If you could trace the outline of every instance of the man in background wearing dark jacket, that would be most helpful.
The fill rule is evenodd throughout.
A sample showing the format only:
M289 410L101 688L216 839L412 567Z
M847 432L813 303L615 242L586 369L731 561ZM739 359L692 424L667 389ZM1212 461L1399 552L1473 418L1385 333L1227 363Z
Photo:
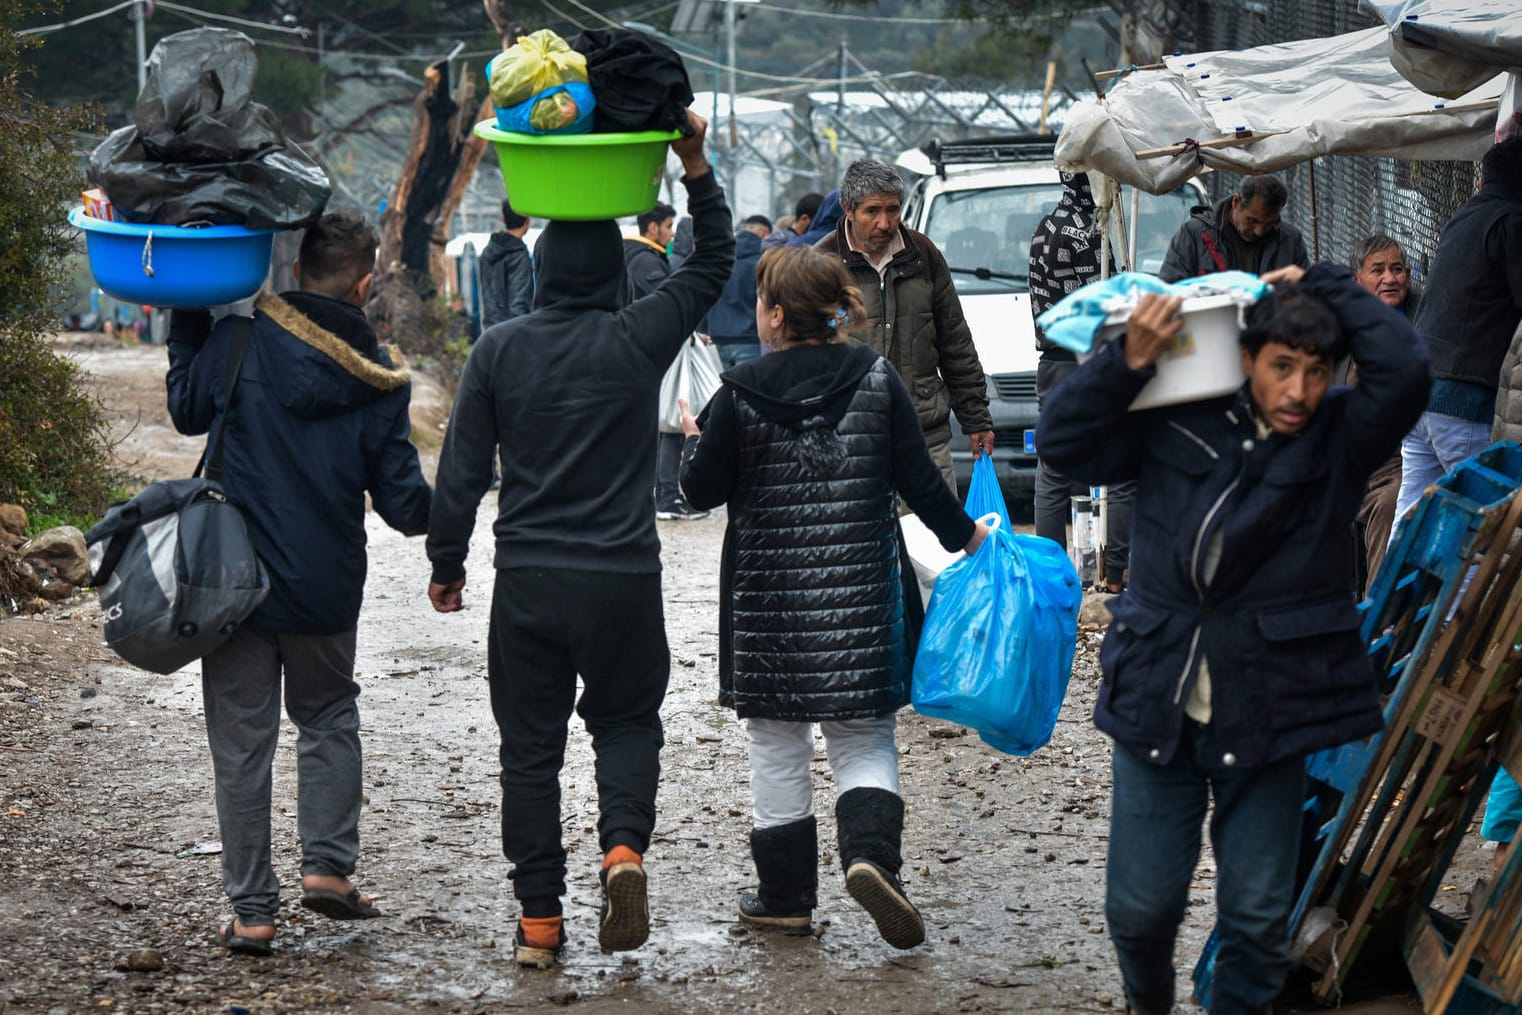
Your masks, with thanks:
M1288 198L1287 188L1276 176L1245 176L1236 193L1211 207L1198 207L1173 237L1158 276L1165 282L1173 282L1230 269L1261 274L1290 265L1306 267L1310 260L1298 228L1281 220L1281 212Z
M762 250L763 239L771 232L771 223L763 215L751 215L735 235L735 266L720 298L709 313L706 326L726 370L760 355L760 344L756 324L756 269Z
M408 371L395 348L381 347L361 308L369 291L378 242L376 232L356 216L334 212L305 231L296 267L300 291L260 295L234 392L226 391L229 342L242 323L226 317L215 326L205 311L174 311L171 323L167 384L170 413L180 433L207 434L233 400L222 435L224 493L241 509L253 545L270 576L271 593L241 629L202 662L205 720L214 767L224 886L236 914L219 932L219 942L234 952L269 954L279 903L279 886L270 858L271 765L279 735L283 672L285 709L298 730L296 755L303 905L335 919L359 919L383 915L351 885L359 844L362 775L354 657L366 567L365 494L385 523L409 536L426 532L431 501L410 436Z
M1030 309L1036 319L1067 295L1101 277L1100 244L1095 218L1096 209L1087 173L1061 173L1063 192L1056 208L1038 222L1029 246L1029 275ZM1039 446L1034 498L1036 534L1067 548L1067 529L1072 495L1088 496L1090 488L1073 482L1041 459ZM1135 484L1119 483L1107 490L1104 570L1098 577L1098 591L1114 594L1123 589L1129 560L1130 521ZM1034 326L1038 351L1037 391L1038 407L1077 366L1076 354L1047 340L1039 326Z
M482 330L502 321L531 312L534 292L534 274L530 255L524 239L532 220L515 212L507 199L501 204L505 231L493 233L480 259L479 272L481 296L481 326Z
M1489 442L1503 364L1514 333L1522 321L1522 141L1522 136L1495 144L1482 159L1482 187L1451 219L1441 233L1415 324L1430 353L1434 380L1426 410L1401 446L1402 480L1396 507L1397 519L1421 498L1422 492L1459 462L1483 449Z
M657 203L650 211L640 214L636 220L637 236L626 238L621 242L628 278L628 300L632 302L654 291L673 270L666 249L675 237L675 210L668 205Z
M796 201L793 215L780 220L775 231L763 238L762 245L763 251L772 247L787 245L796 237L800 237L807 233L814 224L824 201L824 195L812 191Z
M622 240L627 279L623 289L623 299L628 302L636 301L655 291L674 271L665 249L675 236L675 211L669 206L658 202L655 207L637 217L638 236ZM664 433L658 431L654 486L654 500L658 519L685 521L706 519L710 513L691 508L682 496L677 482L682 440L681 433ZM661 336L648 336L655 340Z
M514 955L521 965L552 966L561 945L567 852L562 844L559 776L573 704L589 731L596 757L603 898L598 940L604 951L630 950L643 944L650 930L642 862L653 832L662 730L659 712L669 677L660 574L660 552L650 496L661 375L722 290L734 262L730 212L702 151L706 121L689 112L695 133L670 145L681 160L697 242L693 256L648 296L623 304L624 265L616 223L551 221L542 239L536 311L484 333L464 368L441 457L427 550L434 569L428 592L436 611L461 609L466 557L479 502L491 482L494 449L500 447L501 473L488 668L492 708L500 730L503 846L521 912Z
M890 165L866 159L854 162L846 169L838 195L844 212L833 232L818 243L819 248L841 259L862 293L868 321L853 337L874 349L896 368L910 391L932 456L954 492L957 488L950 450L950 414L954 410L976 456L992 451L994 441L986 378L943 254L928 237L903 225L901 215L904 190L902 180ZM828 216L829 198L820 220Z
M1094 722L1115 741L1105 913L1132 1013L1158 1015L1173 1009L1175 935L1186 911L1208 803L1215 803L1209 827L1217 865L1218 948L1209 1010L1270 1015L1290 965L1290 929L1305 791L1304 755L1369 735L1384 721L1353 596L1353 520L1370 473L1385 461L1418 414L1430 381L1423 346L1409 323L1355 283L1346 267L1323 262L1306 271L1293 266L1265 277L1277 288L1251 309L1239 344L1246 381L1238 394L1139 413L1127 411L1183 328L1177 298L1145 296L1131 315L1123 340L1106 344L1047 398L1036 441L1058 468L1090 484L1137 480L1130 583L1109 605L1113 618L1101 651L1103 677ZM1357 386L1331 388L1334 364L1349 348L1360 373Z
M1408 320L1414 319L1419 300L1410 287L1410 269L1401 245L1393 238L1379 233L1366 238L1353 257L1354 280L1387 305L1399 311ZM1365 548L1365 592L1370 589L1387 548L1395 517L1396 504L1401 483L1401 457L1398 451L1371 476L1366 494L1357 517ZM1356 369L1352 369L1349 383L1356 382Z

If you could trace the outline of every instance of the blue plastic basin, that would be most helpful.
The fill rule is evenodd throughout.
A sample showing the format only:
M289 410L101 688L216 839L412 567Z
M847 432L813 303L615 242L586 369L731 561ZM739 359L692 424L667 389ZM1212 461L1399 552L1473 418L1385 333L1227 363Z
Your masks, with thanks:
M274 230L254 231L236 225L188 227L109 221L88 216L80 205L69 213L69 222L85 232L90 269L100 289L125 302L163 307L207 307L236 302L257 293L268 275Z

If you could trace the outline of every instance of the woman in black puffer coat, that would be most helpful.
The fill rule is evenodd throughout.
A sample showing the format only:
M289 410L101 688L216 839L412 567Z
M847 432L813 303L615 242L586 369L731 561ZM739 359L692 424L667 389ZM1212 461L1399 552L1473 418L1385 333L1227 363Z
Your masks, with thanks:
M741 898L742 922L809 933L817 888L817 838L810 764L815 753L813 723L820 723L835 783L837 832L848 892L872 915L884 940L901 949L923 942L924 924L898 881L903 816L894 739L897 710L908 703L912 648L918 625L918 594L907 594L896 508L900 494L947 548L974 551L987 531L964 513L931 460L909 391L892 367L872 349L843 340L848 326L863 315L861 298L839 261L810 247L767 250L757 266L757 333L772 353L734 367L699 419L685 412L681 485L688 502L703 509L729 504L721 577L720 698L748 723L754 819L750 845L761 885Z

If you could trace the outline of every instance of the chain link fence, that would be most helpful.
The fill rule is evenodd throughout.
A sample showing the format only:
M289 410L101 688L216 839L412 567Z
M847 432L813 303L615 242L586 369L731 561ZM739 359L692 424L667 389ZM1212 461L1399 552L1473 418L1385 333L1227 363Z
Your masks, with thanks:
M1411 265L1414 285L1421 286L1431 262L1441 228L1479 186L1479 163L1416 161L1331 155L1278 174L1291 193L1283 218L1301 228L1313 258L1350 262L1363 240L1373 234L1387 234L1400 242ZM1174 0L1175 49L1187 51L1236 50L1306 38L1329 36L1371 27L1376 23L1357 12L1357 4L1348 0L1310 0L1222 3L1211 0ZM1215 201L1233 192L1241 177L1213 172L1202 179Z

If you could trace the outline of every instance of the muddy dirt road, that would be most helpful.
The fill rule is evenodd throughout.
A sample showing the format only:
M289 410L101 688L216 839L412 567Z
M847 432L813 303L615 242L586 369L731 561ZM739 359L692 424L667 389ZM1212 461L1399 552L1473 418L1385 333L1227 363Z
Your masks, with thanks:
M496 741L484 680L492 503L480 515L464 612L443 618L428 608L423 541L399 538L370 516L370 572L358 638L367 797L358 883L394 916L354 926L324 921L295 906L294 731L287 725L276 760L275 857L286 895L274 959L228 958L210 938L228 908L221 894L218 858L195 849L218 838L196 668L164 677L124 668L100 643L97 606L88 597L41 617L0 619L0 1012L496 1012L567 1007L586 1012L1024 1012L1124 1010L1101 914L1110 744L1091 727L1099 631L1083 631L1068 698L1052 743L1030 758L1005 757L960 729L903 712L899 736L907 810L905 883L928 920L929 942L906 954L889 949L844 892L834 851L832 800L822 778L816 801L821 820L819 937L798 939L744 931L733 920L738 890L752 883L744 729L716 704L717 576L722 520L662 524L667 622L673 662L657 834L647 857L654 928L647 946L628 955L603 956L596 947L595 791L588 738L574 729L565 770L564 822L571 863L564 967L550 972L518 970L510 960L515 913L500 852ZM118 452L142 478L188 473L200 444L174 435L162 410L162 349L85 347L77 350L121 429L135 427ZM1213 865L1206 849L1179 952L1181 994L1212 919ZM428 388L419 396L418 434L437 433L443 393ZM1409 1000L1391 999L1365 1011L1412 1011Z

